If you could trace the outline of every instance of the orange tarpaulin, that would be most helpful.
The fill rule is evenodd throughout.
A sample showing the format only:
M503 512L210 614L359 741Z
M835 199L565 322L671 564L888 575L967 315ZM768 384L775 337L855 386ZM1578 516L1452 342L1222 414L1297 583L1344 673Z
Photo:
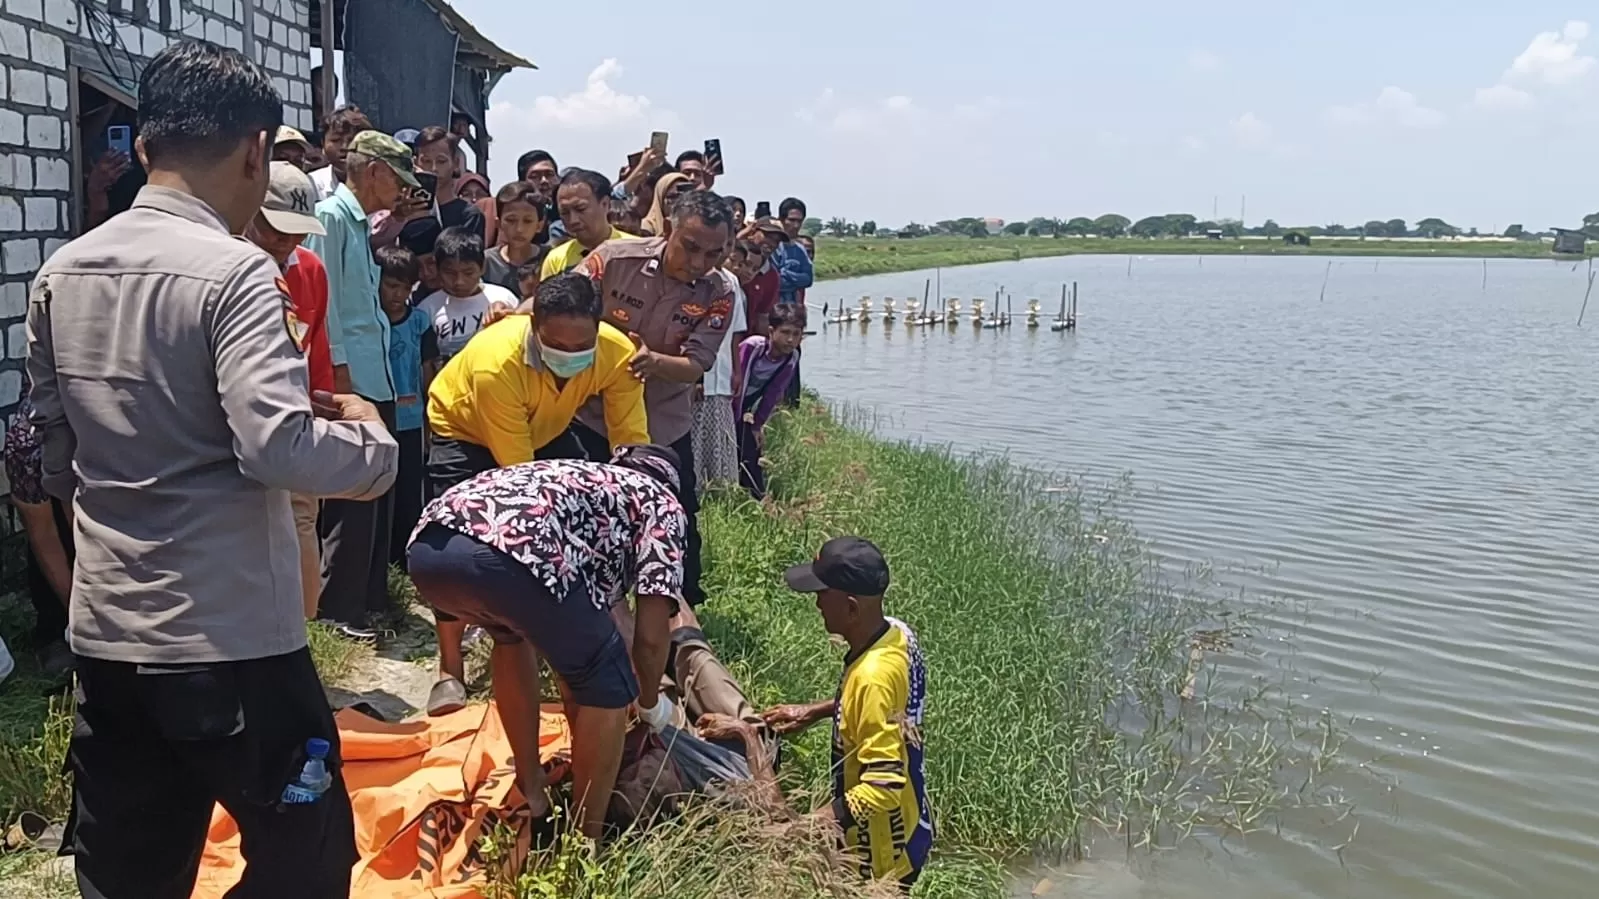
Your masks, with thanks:
M527 806L515 781L511 749L492 704L471 706L447 716L392 725L347 709L337 715L346 781L354 810L356 845L360 857L352 872L351 899L481 899L484 874L478 851L478 840L502 823L526 834ZM193 899L220 899L239 879L244 867L237 826L220 806L215 810ZM547 706L541 714L541 759L546 766L569 758L570 732L559 706Z

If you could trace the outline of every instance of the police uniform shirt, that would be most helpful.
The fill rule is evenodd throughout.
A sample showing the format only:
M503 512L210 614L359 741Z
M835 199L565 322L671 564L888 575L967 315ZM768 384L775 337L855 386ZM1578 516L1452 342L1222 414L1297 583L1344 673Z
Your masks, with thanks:
M216 211L188 193L146 185L130 210L62 248L43 266L32 287L27 324L33 419L40 432L44 486L53 496L74 500L77 557L70 606L70 645L78 655L126 663L189 663L249 660L294 652L306 644L296 530L288 493L369 500L390 489L398 462L398 445L379 424L317 421L309 406L303 332L274 261L258 248L231 235Z

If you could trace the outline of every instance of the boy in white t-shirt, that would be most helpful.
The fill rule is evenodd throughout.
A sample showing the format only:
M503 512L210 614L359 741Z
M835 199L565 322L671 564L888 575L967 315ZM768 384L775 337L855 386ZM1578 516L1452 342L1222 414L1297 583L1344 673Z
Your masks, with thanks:
M454 355L481 329L515 308L520 301L513 293L498 285L484 283L482 279L485 268L485 253L482 237L467 227L452 227L444 230L437 239L434 251L435 265L441 288L422 300L417 307L432 322L436 334L441 363Z

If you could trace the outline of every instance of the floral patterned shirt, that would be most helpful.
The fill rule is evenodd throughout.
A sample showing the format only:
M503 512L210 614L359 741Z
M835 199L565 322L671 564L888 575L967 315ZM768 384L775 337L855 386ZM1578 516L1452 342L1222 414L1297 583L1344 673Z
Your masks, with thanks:
M42 504L49 500L42 486L42 452L36 431L29 419L32 407L25 388L22 397L7 425L3 449L4 463L13 499L24 504Z
M452 488L426 506L413 537L432 522L491 545L527 566L559 598L586 581L593 604L603 610L623 600L629 587L639 595L665 596L681 602L686 519L682 506L667 487L647 475L619 466L576 460L542 460L490 470Z

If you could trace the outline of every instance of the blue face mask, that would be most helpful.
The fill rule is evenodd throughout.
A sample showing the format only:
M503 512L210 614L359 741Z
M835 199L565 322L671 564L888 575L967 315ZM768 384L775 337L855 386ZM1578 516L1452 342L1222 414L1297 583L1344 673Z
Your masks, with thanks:
M597 351L593 348L580 352L563 351L547 347L540 343L539 348L540 358L553 376L569 380L592 366Z

